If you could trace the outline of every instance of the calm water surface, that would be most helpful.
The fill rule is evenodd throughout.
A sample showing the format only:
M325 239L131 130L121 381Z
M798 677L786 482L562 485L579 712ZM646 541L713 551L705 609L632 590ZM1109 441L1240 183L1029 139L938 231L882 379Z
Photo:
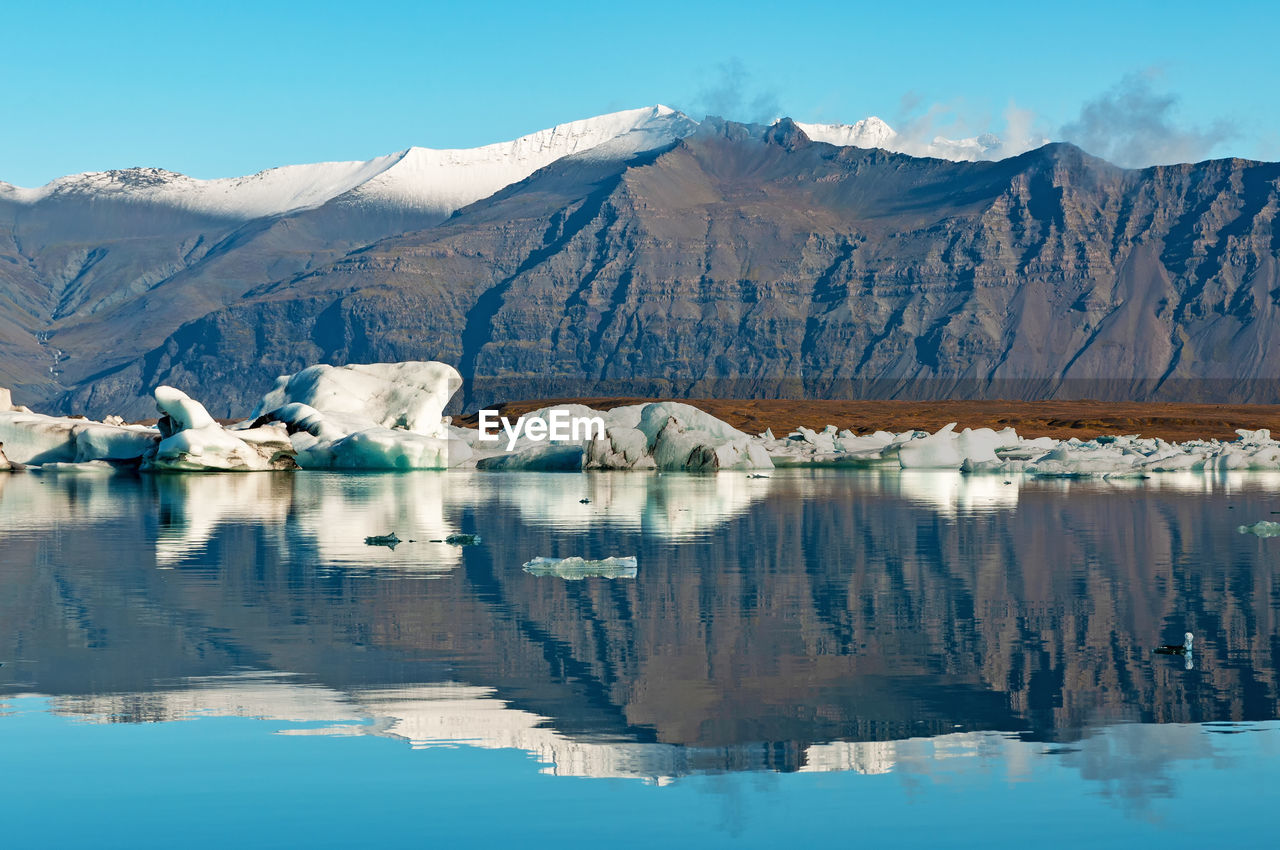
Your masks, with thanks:
M1027 481L932 472L779 470L770 475L420 473L404 475L0 476L0 805L6 846L364 846L384 842L420 844L777 846L824 839L873 846L1066 845L1273 846L1280 762L1280 540L1237 533L1238 525L1279 518L1280 477L1169 475L1138 481ZM635 555L637 578L570 581L522 572L532 557ZM1197 637L1191 658L1152 654L1190 629ZM430 543L457 531L481 535L475 547ZM405 541L394 549L365 545L364 537L395 532Z

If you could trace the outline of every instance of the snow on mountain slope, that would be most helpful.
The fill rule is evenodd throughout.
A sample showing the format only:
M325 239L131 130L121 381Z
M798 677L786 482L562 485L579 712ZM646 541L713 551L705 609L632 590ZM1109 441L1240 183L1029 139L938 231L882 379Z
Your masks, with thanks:
M62 198L113 199L161 205L233 220L245 220L317 207L339 197L343 203L392 207L399 210L445 215L525 178L562 157L598 150L601 156L620 157L659 147L695 132L698 122L669 107L658 105L569 122L510 141L469 149L438 150L416 147L365 161L321 163L278 167L243 177L202 180L157 168L137 168L86 173L59 178L39 188L23 188L0 182L0 199L29 205ZM936 137L927 142L899 133L874 115L853 124L797 123L812 140L843 146L878 147L913 155L959 160L987 159L1014 153L992 134L957 140Z
M41 187L27 189L0 182L0 199L26 204L68 197L106 198L159 204L225 218L245 220L319 206L343 194L354 203L390 204L400 208L446 214L463 205L481 199L564 156L580 153L617 139L608 149L611 156L650 150L693 132L698 123L676 111L660 105L570 122L507 142L472 149L434 150L419 147L361 162L333 162L272 168L250 176L202 180L157 168L137 168L80 174L59 178Z
M873 116L849 125L844 124L796 123L811 140L841 146L853 146L865 148L879 148L920 157L931 157L956 161L971 161L995 159L1014 155L1050 142L1048 138L1030 138L1015 141L1011 144L991 133L960 139L950 139L939 135L929 139L899 133L880 118Z
M813 141L828 143L838 146L852 146L864 148L887 148L898 134L885 122L876 116L872 116L852 124L797 123L796 125Z
M248 219L321 205L333 197L348 191L382 172L405 156L405 151L361 162L335 162L277 167L244 177L202 180L157 168L137 168L86 173L59 178L41 187L30 189L0 183L0 197L28 205L51 199L79 197L106 198L164 205L225 218Z
M440 150L412 147L399 161L353 190L346 200L357 203L380 203L426 211L448 212L488 196L563 157L596 149L612 157L621 157L663 146L693 132L699 123L672 109L660 105L571 122L506 142L470 149Z

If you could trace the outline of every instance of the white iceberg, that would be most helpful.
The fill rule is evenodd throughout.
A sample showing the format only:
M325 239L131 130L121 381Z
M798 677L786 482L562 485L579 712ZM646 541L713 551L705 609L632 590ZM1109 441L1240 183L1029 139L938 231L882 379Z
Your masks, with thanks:
M637 429L647 437L649 452L659 470L712 471L726 469L773 469L772 460L759 439L751 437L692 405L675 402L661 402L646 405L642 410Z
M476 451L475 466L489 470L562 471L586 469L712 471L720 469L745 469L772 468L772 462L761 441L690 405L674 402L622 406L605 412L578 405L564 405L532 411L510 425L520 436L512 443L481 439L479 434L462 438ZM551 423L554 416L560 421L599 420L595 429L579 429L577 439L535 440L527 436L529 422ZM546 426L535 430L550 433Z
M157 427L162 438L154 450L143 458L143 469L159 471L259 471L297 468L293 458L293 448L283 426L271 425L233 432L224 428L212 418L201 404L175 388L161 385L154 391L157 407L162 415Z
M1280 537L1280 522L1264 521L1259 521L1251 525L1242 525L1238 527L1238 533L1249 533L1261 538Z
M468 443L453 434L442 414L451 396L461 385L461 377L454 367L438 362L409 361L400 363L356 364L339 367L318 364L279 379L252 412L253 423L284 422L302 468L366 469L381 470L442 469L464 462L473 455Z
M536 576L554 576L569 580L580 580L590 577L611 578L635 578L638 572L637 559L633 556L625 557L609 557L597 560L589 560L578 557L559 558L543 557L534 558L523 565L524 571Z
M476 463L476 468L494 471L527 471L560 472L579 471L584 468L584 447L579 445L564 445L551 443L534 445L517 452L501 454L480 459Z
M153 447L160 437L155 429L138 426L114 426L79 418L50 416L17 409L0 410L0 441L10 462L37 465L48 463L76 463L97 460L136 460Z

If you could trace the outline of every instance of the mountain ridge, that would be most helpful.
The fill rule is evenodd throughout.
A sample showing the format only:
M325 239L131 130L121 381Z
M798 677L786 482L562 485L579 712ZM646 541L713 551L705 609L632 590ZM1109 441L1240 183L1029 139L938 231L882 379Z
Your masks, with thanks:
M767 397L985 397L1275 401L1278 242L1274 222L1279 165L1234 159L1135 170L1119 168L1063 142L997 161L957 162L813 141L789 118L768 127L707 118L692 131L652 147L623 136L556 161L451 213L407 212L340 196L313 210L239 224L205 238L201 216L165 217L155 251L185 252L174 274L153 274L139 293L122 297L118 283L138 254L85 241L107 226L125 238L131 225L115 217L83 223L74 252L68 246L71 218L49 225L52 242L39 249L7 253L0 227L1 295L47 311L54 331L24 352L32 364L58 349L56 383L28 374L17 388L64 410L146 415L150 386L168 382L188 389L226 416L252 401L273 378L311 363L439 358L465 367L467 406L527 396L628 395ZM39 307L51 279L62 307ZM0 326L0 344L12 349L21 332ZM27 261L45 277L4 271ZM0 371L16 361L1 349Z

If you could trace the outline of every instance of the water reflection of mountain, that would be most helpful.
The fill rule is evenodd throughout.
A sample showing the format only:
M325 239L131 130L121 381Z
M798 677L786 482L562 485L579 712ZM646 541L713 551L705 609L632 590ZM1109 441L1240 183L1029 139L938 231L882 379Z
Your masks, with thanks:
M879 758L870 752L840 755L843 745L1003 729L1033 740L1078 739L1089 726L1123 720L1148 722L1269 719L1277 717L1277 543L1236 533L1236 524L1270 515L1274 482L1252 478L1165 478L1156 483L1017 482L938 475L777 472L768 481L741 476L557 475L294 476L0 479L0 539L6 592L0 606L0 686L52 694L67 706L85 698L125 700L107 713L126 719L155 719L196 678L249 669L297 672L300 684L349 695L400 693L400 709L357 712L351 717L409 717L417 683L466 681L564 742L674 745L705 769L745 766L791 769ZM533 556L636 554L641 567L636 580L567 582L524 574L519 565ZM363 536L395 530L404 538L478 531L484 544L466 548L420 543L389 550L363 546ZM1195 670L1150 653L1151 644L1178 637L1186 627L1198 633Z

